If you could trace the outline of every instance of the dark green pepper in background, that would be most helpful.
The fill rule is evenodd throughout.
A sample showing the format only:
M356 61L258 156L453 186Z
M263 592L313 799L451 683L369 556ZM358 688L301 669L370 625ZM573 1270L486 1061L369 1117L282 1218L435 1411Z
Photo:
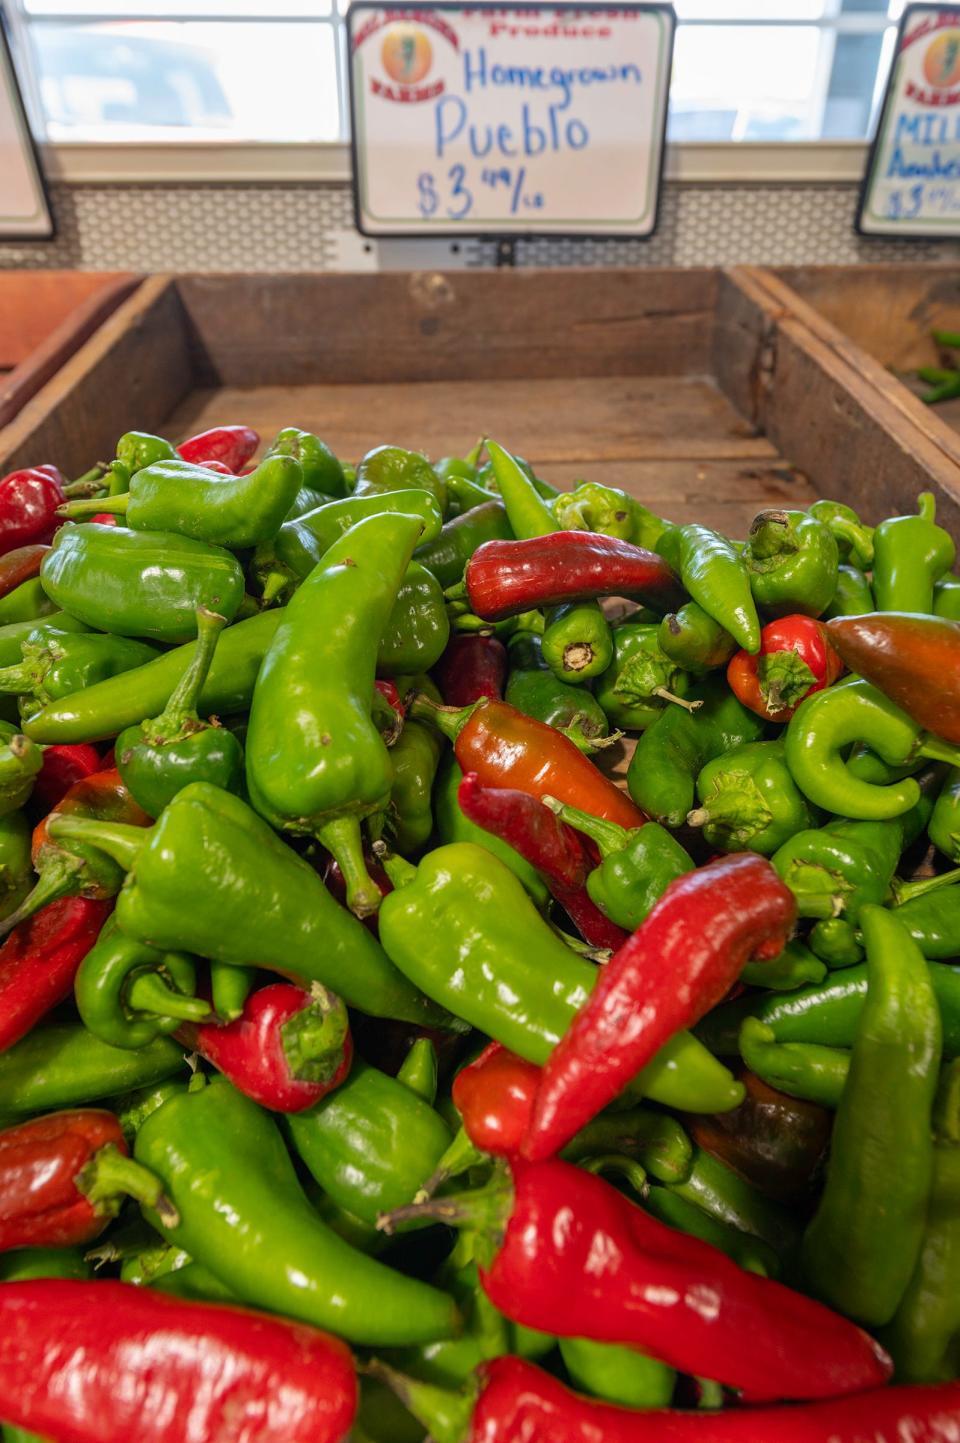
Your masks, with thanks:
M50 616L57 610L56 603L49 598L40 577L34 577L23 582L0 599L0 625L7 626L15 623L39 619Z
M874 558L873 528L862 523L856 512L845 504L825 499L815 502L806 509L808 514L828 528L837 543L839 558L842 563L851 563L862 570L869 570Z
M600 606L594 602L579 602L552 608L546 616L542 642L542 657L558 679L573 685L583 684L602 674L611 663L613 656L613 640L610 626Z
M928 827L929 839L943 855L953 862L960 862L960 767L951 767L948 772L934 806Z
M747 985L762 987L776 991L795 991L804 986L822 982L827 972L826 964L799 940L793 938L776 958L767 961L747 963L741 971L740 980Z
M511 637L509 644L510 670L505 691L505 700L522 712L561 731L581 750L589 754L609 736L610 728L605 712L596 698L588 688L571 686L558 679L544 661L541 638L535 634L522 632Z
M279 432L265 454L265 459L275 456L290 457L299 463L301 470L301 484L310 490L331 497L338 498L347 495L348 489L342 465L327 444L313 434L294 427L286 427Z
M43 1023L0 1055L0 1113L28 1115L97 1102L186 1072L183 1049L167 1037L158 1037L155 1041L135 1051L113 1047L96 1038L80 1023Z
M164 642L184 643L196 635L196 610L202 606L232 619L244 598L243 569L228 550L170 532L134 531L117 526L90 524L61 527L41 566L41 580L52 602L92 627L124 636L145 637Z
M714 757L763 737L764 722L744 705L730 692L724 677L708 677L694 684L688 692L689 700L703 703L695 712L668 706L639 739L627 772L628 789L635 802L650 816L669 827L681 826L694 805L696 780L703 767Z
M35 881L31 857L31 840L32 830L26 817L21 810L10 810L0 816L0 922L15 912L28 895Z
M395 446L383 445L368 452L359 463L353 494L358 498L408 490L426 490L433 495L442 514L447 510L447 490L445 481L435 470L424 455Z
M698 775L697 790L700 806L688 812L687 825L701 827L708 845L726 852L748 849L770 855L798 831L814 824L816 818L806 800L794 783L786 764L783 741L747 743L708 761Z
M650 1188L644 1203L645 1209L670 1226L710 1244L732 1258L742 1267L765 1276L779 1276L780 1262L774 1250L755 1236L743 1231L717 1216L707 1212L697 1205L666 1187L657 1186Z
M701 675L725 665L737 650L737 642L696 603L691 601L682 606L677 612L666 615L660 623L658 638L661 648L670 659L693 675Z
M416 721L408 720L390 751L393 773L390 801L390 824L397 849L404 855L414 853L426 845L433 830L432 790L442 750L442 740L434 730Z
M428 569L416 561L411 561L403 577L377 649L377 673L386 676L428 670L436 664L446 647L451 632L444 596L439 583Z
M431 571L445 590L461 581L466 565L474 551L486 541L513 539L513 534L502 502L495 500L480 505L444 524L438 536L420 545L415 553L415 559Z
M645 620L641 612L641 619L628 618L613 629L614 659L597 682L596 696L610 724L624 729L642 731L653 723L666 706L684 704L691 678L662 650L659 640L659 622Z
M934 596L933 609L935 615L952 620L960 620L960 578L953 573L949 573L936 582L934 589Z
M830 604L837 590L839 556L837 543L831 531L815 517L804 512L771 510L759 513L752 523L744 557L754 598L765 612L776 617L799 613L817 617Z
M836 588L832 599L822 614L824 621L837 616L862 615L874 611L876 607L871 586L863 572L848 564L841 564L838 568Z
M888 518L875 528L874 537L873 591L877 610L928 613L933 611L934 585L953 567L956 557L956 547L949 533L935 524L936 505L933 493L925 492L918 497L918 515Z
M16 811L26 803L32 792L35 779L42 766L42 749L20 733L13 724L0 721L0 816Z
M703 526L692 524L667 529L658 540L656 549L679 575L690 596L716 622L734 638L739 646L754 655L761 649L760 624L745 561L735 545L717 532Z
M61 631L53 625L43 624L32 631L22 645L20 663L0 669L0 691L21 696L21 709L24 715L30 715L51 702L80 691L105 679L138 668L157 657L157 649L145 642L128 637L90 632Z
M780 1092L834 1109L839 1105L849 1072L850 1054L847 1050L827 1047L812 1043L779 1043L773 1029L756 1017L746 1017L742 1024L739 1036L740 1053L747 1067L757 1076Z

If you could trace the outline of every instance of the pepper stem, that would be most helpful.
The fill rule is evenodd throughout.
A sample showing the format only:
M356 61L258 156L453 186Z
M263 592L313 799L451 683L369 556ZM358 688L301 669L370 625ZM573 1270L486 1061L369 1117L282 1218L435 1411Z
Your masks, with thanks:
M210 959L210 976L213 1004L217 1016L227 1023L237 1020L243 1013L247 999L256 979L256 968L237 966Z
M749 552L758 559L767 559L794 552L799 548L793 534L789 516L785 510L768 510L759 513L751 524L748 541Z
M169 986L161 974L155 971L145 971L134 976L125 988L124 1001L126 1008L133 1013L142 1013L157 1017L178 1019L187 1022L202 1023L211 1016L211 1005L201 998L184 994Z
M274 569L267 572L263 578L262 585L261 602L264 607L268 607L278 600L285 589L291 582L292 578L290 573L278 569Z
M844 540L848 545L852 554L862 568L869 568L874 558L874 546L870 528L853 522L847 518L840 516L831 518L826 527L836 538Z
M656 687L651 694L671 703L678 705L691 713L700 709L704 704L703 699L692 701L682 698L664 687Z
M202 606L197 609L197 639L193 656L173 690L163 711L151 726L151 734L158 738L177 735L186 720L198 720L197 705L211 666L220 636L227 624L227 618Z
M0 692L5 694L22 695L31 693L34 689L35 676L34 669L29 663L23 661L0 668Z
M470 1168L486 1160L487 1155L473 1144L462 1125L437 1164L435 1170L415 1195L414 1204L418 1205L431 1199L438 1188L451 1178L459 1176Z
M164 1227L175 1228L181 1223L178 1211L164 1193L162 1183L157 1176L111 1144L100 1149L76 1178L76 1187L96 1209L98 1204L106 1204L105 1212L118 1211L121 1197L126 1195L157 1212Z
M379 1215L376 1226L378 1230L391 1235L401 1223L425 1220L440 1222L455 1228L467 1228L477 1233L478 1257L481 1251L490 1252L496 1247L506 1225L513 1203L513 1184L506 1170L498 1170L485 1186L476 1190L411 1204Z
M346 898L349 908L360 918L375 914L382 900L381 892L369 874L364 859L359 817L353 814L336 817L316 828L314 834L317 840L332 854L340 869L346 886Z
M57 508L56 515L66 519L79 519L100 513L125 514L127 509L130 497L128 491L118 495L77 500L63 504Z
M371 1359L360 1368L362 1373L385 1384L392 1390L403 1405L427 1430L432 1443L467 1443L471 1433L471 1419L478 1389L475 1384L468 1392L457 1392L401 1374L377 1359Z
M617 824L594 816L577 808L569 806L549 795L545 795L541 797L542 803L562 821L582 833L596 843L602 859L621 850L628 844L631 834L628 830Z
M311 988L311 1001L279 1028L282 1048L292 1079L299 1081L322 1084L330 1082L343 1062L345 1041L348 1030L348 1019L345 1005L336 994L316 983Z
M48 834L55 839L84 841L104 852L128 872L134 865L141 850L151 835L152 829L138 827L127 824L77 816L59 815L51 818L48 827Z
M936 517L936 500L934 492L926 491L919 494L917 499L918 515L923 519L934 524Z
M416 693L408 704L407 714L410 719L422 721L432 726L450 741L455 742L460 732L472 715L477 706L481 704L483 698L467 707L457 708L444 706L434 702L423 693Z
M895 905L899 906L913 899L960 881L960 866L941 874L928 878L905 882L895 878L892 885Z
M64 853L50 857L45 863L35 886L17 909L0 922L0 937L4 937L16 927L30 918L43 908L51 903L75 894L79 890L78 881L85 865L80 858Z
M409 1090L432 1106L436 1098L438 1082L438 1062L436 1048L429 1037L421 1036L413 1042L396 1076Z
M960 764L960 747L953 745L930 733L923 733L920 744L913 755L936 761L943 761L955 766Z
M107 463L98 462L86 472L62 488L66 497L89 496L95 488L99 490L103 488L99 484L109 467Z
M480 437L463 459L469 465L476 467L483 452L485 444L485 438Z
M415 881L417 873L416 867L401 856L389 851L385 842L379 840L373 844L373 852L395 890L401 890Z
M594 648L589 642L571 642L565 646L562 657L562 667L565 672L580 672L589 666L594 658Z

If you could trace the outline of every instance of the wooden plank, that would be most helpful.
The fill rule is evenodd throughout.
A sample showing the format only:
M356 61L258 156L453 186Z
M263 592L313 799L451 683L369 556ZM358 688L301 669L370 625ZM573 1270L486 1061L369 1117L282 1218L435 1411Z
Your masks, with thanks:
M268 382L283 385L504 378L688 374L708 372L718 272L709 269L663 270L582 269L299 275L209 275L184 277L178 284L193 330L200 374L207 385L250 386Z
M97 328L139 284L139 277L124 275L109 280L78 303L68 316L58 325L17 365L0 380L0 428L8 424L22 408L93 333Z
M21 465L52 461L68 476L83 472L99 459L109 458L117 438L127 429L158 430L192 384L192 369L183 314L175 285L167 278L159 275L144 282L0 433L0 475Z
M914 510L917 492L932 488L939 498L943 523L960 536L960 441L872 358L846 338L772 273L755 268L738 268L731 272L732 281L779 308L768 367L760 371L756 393L758 422L774 444L808 475L819 492L854 504L871 522L898 511Z
M373 446L387 442L424 450L433 457L466 451L487 431L536 462L660 458L772 460L776 449L741 418L712 382L702 377L656 378L619 375L605 378L456 381L351 385L266 386L197 391L187 398L167 424L171 435L177 437L221 422L246 422L268 436L288 424L319 432L338 454L355 461Z
M36 271L10 270L0 272L0 369L10 369L20 364L81 306L101 291L117 282L134 279L128 272Z
M762 287L750 283L741 272L725 270L720 277L712 355L712 371L721 389L739 413L759 429L760 393L771 364L772 350L780 308L769 300Z

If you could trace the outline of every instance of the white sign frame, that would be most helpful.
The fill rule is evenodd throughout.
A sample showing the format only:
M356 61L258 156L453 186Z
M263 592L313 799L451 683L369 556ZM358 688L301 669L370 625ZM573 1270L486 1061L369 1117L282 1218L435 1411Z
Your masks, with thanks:
M914 3L906 7L900 21L876 133L870 148L859 197L855 230L870 238L947 239L960 236L960 45L954 68L956 75L945 87L913 74L929 46L952 30L960 31L960 4ZM942 150L949 152L944 175L930 175L923 172L944 167ZM939 143L936 137L952 129L954 138ZM903 124L907 149L898 144ZM911 135L918 140L913 152L909 150ZM949 209L949 214L932 214L937 210Z
M360 234L380 239L399 238L513 237L650 238L658 223L663 174L666 124L676 19L672 4L655 1L626 7L594 0L578 5L541 5L523 0L504 6L471 3L467 0L402 0L392 5L370 0L355 0L347 14L348 73L350 84L351 140L355 223ZM587 22L591 16L630 17L632 25L641 17L657 20L657 63L651 104L644 93L643 123L649 123L652 131L644 150L646 169L643 173L644 208L639 216L628 220L592 217L559 217L553 220L535 212L543 201L542 191L522 196L523 203L532 208L510 216L479 216L472 211L461 220L446 212L443 203L432 216L415 215L412 189L410 215L380 217L373 213L367 199L370 169L366 141L366 93L376 82L365 71L361 47L375 32L371 17L382 17L381 25L407 20L433 25L445 15L455 16L465 11L468 19L564 16L562 23ZM492 190L496 181L504 180L503 198L512 189L511 203L517 206L520 183L507 184L512 168L518 175L522 167L502 165L495 159L481 177ZM392 94L389 99L432 99L436 92L426 85L412 96ZM445 170L446 162L432 158L425 143L423 166ZM640 137L630 143L640 154ZM592 160L603 154L594 150ZM464 167L452 165L449 172Z
M54 238L56 230L40 159L27 116L0 10L0 240L44 240ZM16 177L10 182L33 196L33 210L8 215L4 213L4 188L5 155L12 157ZM8 149L4 149L5 135Z

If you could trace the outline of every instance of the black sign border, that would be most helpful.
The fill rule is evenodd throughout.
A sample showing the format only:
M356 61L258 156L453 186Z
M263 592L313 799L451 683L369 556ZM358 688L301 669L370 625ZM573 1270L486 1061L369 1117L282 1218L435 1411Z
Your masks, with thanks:
M355 227L360 234L374 240L438 240L473 239L490 242L544 239L598 241L628 240L646 242L652 240L659 226L667 146L666 137L677 21L673 5L664 0L631 5L632 10L663 13L670 24L668 47L668 76L661 119L661 142L652 225L649 231L642 234L634 232L538 230L534 227L474 231L453 221L451 230L427 229L390 232L365 230L362 226L358 179L358 156L353 69L354 17L364 12L387 9L408 12L482 10L542 11L546 8L564 8L559 4L545 5L535 0L507 0L503 3L478 3L472 0L398 0L394 3L385 3L381 0L354 0L347 12L347 49L346 64L350 109L351 181ZM584 0L570 7L578 12L602 13L625 8L609 0Z
M11 96L15 118L19 123L22 134L26 142L26 151L32 163L45 211L49 229L45 232L29 231L22 233L11 230L0 231L0 245L6 242L35 242L45 243L55 240L57 236L57 228L48 185L37 142L30 125L11 48L6 31L6 20L0 3L0 63L4 63L11 80Z

